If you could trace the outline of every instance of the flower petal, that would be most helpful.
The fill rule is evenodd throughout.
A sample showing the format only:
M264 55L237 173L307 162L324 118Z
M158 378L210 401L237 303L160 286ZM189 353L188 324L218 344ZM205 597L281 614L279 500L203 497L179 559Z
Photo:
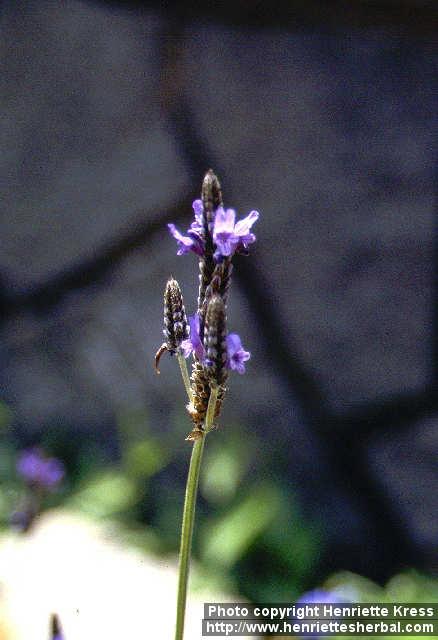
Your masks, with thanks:
M197 219L201 217L203 213L203 204L201 199L197 199L193 201L192 206L193 209L195 214L195 218Z
M220 256L230 256L233 252L235 247L235 243L228 239L222 240L221 238L217 238L216 241L218 252L214 254Z
M42 485L48 488L52 488L59 484L63 478L65 474L64 465L58 460L54 458L50 458L44 462L41 467L39 480Z
M203 207L202 200L198 199L193 202L192 206L195 215L195 219L192 223L190 229L202 234L203 224Z
M236 223L234 230L235 235L244 236L248 234L252 226L258 219L260 215L258 211L253 210L244 218Z
M227 335L227 348L229 357L231 357L238 351L242 348L242 345L241 340L239 335L234 333L232 333Z
M178 246L178 250L177 255L182 255L188 253L190 250L199 255L203 255L203 251L202 241L197 232L192 229L187 232L191 235L186 236L182 235L178 230L174 224L170 223L167 226L172 236L177 240Z
M222 207L218 207L215 214L214 223L213 238L216 240L217 237L222 237L223 239L233 234L234 232L235 216L235 211L232 209L228 209L226 210Z
M176 240L189 248L190 248L193 243L193 241L190 237L184 236L180 233L174 224L169 223L167 226L168 226L169 231L171 234Z
M200 327L200 323L199 314L192 315L188 318L190 329L190 333L189 338L185 340L181 343L181 347L184 357L188 357L193 351L199 359L203 360L205 353L204 347L200 339L199 333Z
M241 340L238 334L229 334L227 337L227 341L228 361L227 366L231 369L236 370L240 374L245 374L245 369L244 362L250 359L250 352L244 350L242 346Z
M182 341L180 346L184 357L188 358L193 351L193 346L191 341L189 338Z

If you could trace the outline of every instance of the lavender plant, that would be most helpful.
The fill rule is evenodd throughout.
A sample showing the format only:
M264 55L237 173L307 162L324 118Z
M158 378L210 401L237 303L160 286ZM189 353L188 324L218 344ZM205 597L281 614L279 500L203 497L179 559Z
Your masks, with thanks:
M155 355L155 365L157 372L160 359L164 352L177 356L189 401L187 408L192 424L192 428L186 439L193 444L185 496L180 549L175 640L182 640L183 636L191 546L194 523L197 490L203 450L206 436L215 426L214 422L219 416L226 391L229 371L233 370L242 375L245 371L245 363L250 357L250 353L244 349L239 335L227 331L227 305L233 267L232 260L236 253L248 254L248 247L257 239L251 230L260 215L256 210L237 222L234 209L224 209L220 183L213 171L208 170L202 184L201 198L193 201L194 219L185 236L172 224L167 225L170 233L177 241L179 255L192 253L199 257L199 289L196 313L187 320L181 290L177 282L172 278L167 282L164 295L164 331L165 341ZM186 361L188 357L192 357L192 371L189 379Z

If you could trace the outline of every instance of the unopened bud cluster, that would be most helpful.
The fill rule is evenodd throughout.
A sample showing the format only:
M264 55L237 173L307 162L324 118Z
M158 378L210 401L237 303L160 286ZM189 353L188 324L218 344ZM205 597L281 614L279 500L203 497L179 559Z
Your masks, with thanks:
M205 353L204 366L207 376L213 384L221 385L225 383L227 376L227 362L228 358L227 351L226 313L224 301L219 294L214 294L208 302L205 321L204 340L204 347Z
M178 283L175 279L171 278L167 282L164 295L164 328L163 332L166 339L167 350L172 354L176 352L182 341L188 337L189 331L186 314L183 302L182 292Z

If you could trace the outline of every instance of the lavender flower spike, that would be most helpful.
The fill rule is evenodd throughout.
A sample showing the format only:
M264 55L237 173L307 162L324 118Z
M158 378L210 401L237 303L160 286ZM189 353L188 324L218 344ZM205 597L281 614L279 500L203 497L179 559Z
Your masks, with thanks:
M213 236L214 241L217 247L216 258L223 256L230 256L239 250L246 250L250 244L256 240L256 236L250 232L252 226L257 220L260 214L256 211L252 211L243 219L235 223L235 211L232 209L225 210L223 207L219 207L216 212L214 223Z
M177 281L171 277L166 284L164 295L164 328L163 333L166 339L166 348L172 354L176 352L180 344L188 336L188 330L186 314L181 290Z
M166 340L157 351L155 357L155 370L159 375L159 363L163 353L167 351L172 355L178 353L181 342L188 336L188 330L187 319L181 290L177 281L171 277L166 284L164 295L164 328L163 333Z
M244 350L242 346L241 340L238 334L229 334L227 337L227 345L228 359L227 364L228 368L235 370L240 374L245 374L245 367L244 362L250 359L250 352Z

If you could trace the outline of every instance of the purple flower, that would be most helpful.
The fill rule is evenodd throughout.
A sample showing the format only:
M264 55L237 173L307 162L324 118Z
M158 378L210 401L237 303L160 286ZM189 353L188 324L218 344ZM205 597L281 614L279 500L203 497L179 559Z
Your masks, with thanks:
M340 594L336 593L336 591L328 591L321 589L315 589L305 593L295 602L297 606L304 610L306 604L311 606L317 604L321 605L332 604L347 604L348 602L346 598L342 598ZM319 640L326 637L327 634L321 633L318 635L311 635L307 634L299 637L306 638L312 640ZM299 616L294 620L299 622Z
M198 233L191 228L187 231L187 236L182 235L175 226L174 224L170 223L167 226L172 236L177 240L178 248L177 255L182 255L190 252L191 251L201 256L204 254L204 249L202 240Z
M192 206L195 216L195 221L191 225L190 229L201 235L203 228L203 204L201 199L193 200Z
M250 359L250 352L244 350L242 346L241 340L238 334L229 334L227 337L227 343L228 359L227 364L228 368L235 370L240 374L245 374L245 367L244 362Z
M195 215L195 219L187 232L188 236L185 236L178 231L174 224L170 223L167 225L170 233L177 240L178 246L177 255L182 255L190 252L191 251L201 256L204 254L204 244L202 238L202 218L203 206L201 200L195 200L192 205Z
M13 511L10 517L9 522L12 527L17 530L23 532L28 531L34 519L36 514L33 505L27 505L27 508L23 508L17 511Z
M195 316L190 316L188 320L189 320L190 330L189 337L181 343L181 348L183 352L184 357L186 358L193 352L195 353L199 360L203 361L205 354L205 350L200 338L200 319L198 314L193 315Z
M238 334L229 334L226 339L227 343L227 368L234 370L241 374L245 374L245 367L244 362L250 359L250 352L244 350L242 346L241 340ZM190 331L189 338L185 340L181 343L181 347L184 357L187 358L190 354L194 352L200 361L207 365L211 364L205 358L205 350L199 336L200 324L199 314L189 317Z
M250 230L252 226L257 220L260 214L256 211L252 211L242 220L235 222L236 212L232 209L225 209L221 206L215 211L213 229L213 240L216 245L215 257L218 262L223 257L231 256L236 252L246 252L249 245L255 241L256 237ZM192 203L195 218L187 232L187 235L183 235L172 222L167 225L170 233L177 240L178 248L177 255L193 252L200 256L204 255L204 242L202 238L203 228L203 207L202 200L198 199Z
M336 604L345 601L341 599L337 593L333 591L328 591L321 589L315 589L305 593L298 599L296 603L297 605L314 604Z
M257 221L259 214L257 211L252 211L243 219L235 223L235 212L232 208L226 210L220 206L216 211L214 222L213 235L213 239L216 244L217 248L215 256L218 260L222 256L232 256L236 251L247 250L249 245L255 241L256 237L250 230L253 224Z
M61 481L65 474L64 466L57 458L47 458L37 449L30 449L23 452L17 463L17 471L23 478L26 482L32 485L36 485L49 490L54 489Z
M54 458L49 458L41 465L40 478L40 483L48 488L52 488L59 484L62 480L65 474L64 466L58 459Z

